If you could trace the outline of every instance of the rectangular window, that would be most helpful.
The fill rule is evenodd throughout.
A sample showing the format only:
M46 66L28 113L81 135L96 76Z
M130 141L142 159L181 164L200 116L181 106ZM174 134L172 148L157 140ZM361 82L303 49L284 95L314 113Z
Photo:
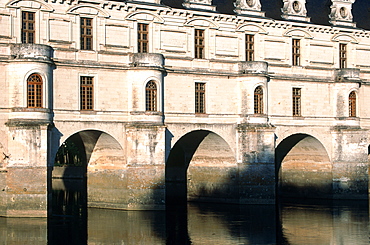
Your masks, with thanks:
M81 49L84 50L92 50L93 32L92 23L92 19L90 18L81 18L81 24L80 28L81 34L80 32L81 38Z
M246 34L246 61L254 61L254 35Z
M146 24L139 23L138 26L138 53L148 53L148 42L149 26L150 25Z
M83 110L93 110L93 104L94 106L93 99L94 99L93 92L94 94L93 85L93 77L87 76L84 76L80 77L80 109Z
M26 11L22 12L22 26L21 35L22 43L33 43L36 41L34 40L35 34L35 13L31 12L24 12Z
M204 52L204 47L205 49L204 42L204 30L195 29L195 58L199 59L203 59L205 57Z
M292 65L295 66L300 66L300 40L298 39L293 39L292 42Z
M199 113L200 114L205 113L205 83L195 83L195 113Z
M293 116L299 117L300 115L301 117L301 88L293 88L292 91L293 104L292 106L293 112Z
M340 57L340 69L347 68L347 45L345 44L339 44L340 54L339 53Z

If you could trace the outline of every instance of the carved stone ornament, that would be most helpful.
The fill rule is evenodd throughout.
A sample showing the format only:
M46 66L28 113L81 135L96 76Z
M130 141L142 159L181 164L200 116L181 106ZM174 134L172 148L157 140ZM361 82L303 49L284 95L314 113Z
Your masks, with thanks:
M235 7L234 12L241 15L251 15L264 16L264 12L261 12L261 7L260 0L236 0L234 4Z
M184 0L183 5L185 8L190 9L201 9L205 10L216 11L216 6L213 6L212 4L212 0Z
M310 19L311 18L307 17L306 4L306 0L283 0L284 4L282 10L282 17L285 19L289 20L306 21L310 21Z
M141 2L145 2L159 4L161 3L161 0L140 0ZM136 0L130 0L127 2L133 2Z
M355 23L353 23L352 9L352 4L356 1L354 0L332 0L331 11L330 16L329 14L331 24L336 25L351 26L355 27Z

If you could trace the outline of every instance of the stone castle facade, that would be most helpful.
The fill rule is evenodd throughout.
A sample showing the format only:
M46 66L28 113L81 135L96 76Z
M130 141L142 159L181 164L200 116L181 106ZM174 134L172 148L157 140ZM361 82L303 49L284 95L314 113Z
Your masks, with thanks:
M264 14L260 0L234 0L234 14L219 13L211 0L183 0L181 9L162 4L160 0L120 1L86 0L1 0L0 9L0 150L0 216L46 216L51 193L51 178L58 149L67 141L73 142L81 150L87 169L88 200L90 206L130 209L160 209L167 202L183 199L240 203L273 203L277 191L329 198L368 198L368 155L370 120L370 110L367 105L370 88L370 31L356 27L351 10L355 0L331 0L329 25L312 24L307 13L305 0L282 0L281 20L272 19Z

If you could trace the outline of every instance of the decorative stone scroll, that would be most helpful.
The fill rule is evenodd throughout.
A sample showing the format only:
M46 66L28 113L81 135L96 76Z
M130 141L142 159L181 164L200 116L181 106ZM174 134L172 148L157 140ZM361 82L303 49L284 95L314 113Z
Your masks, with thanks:
M261 11L261 7L260 0L236 0L236 1L234 4L235 7L234 12L240 15L251 15L264 16L264 12Z
M329 14L331 24L337 26L350 26L354 27L357 25L353 22L352 9L352 4L356 1L354 0L332 0L331 11L330 16Z
M283 0L284 4L282 10L282 18L286 19L287 20L292 20L308 22L311 20L308 16L307 18L306 4L306 0Z
M216 11L216 6L212 5L212 0L184 0L183 6L188 9L199 9L212 11Z

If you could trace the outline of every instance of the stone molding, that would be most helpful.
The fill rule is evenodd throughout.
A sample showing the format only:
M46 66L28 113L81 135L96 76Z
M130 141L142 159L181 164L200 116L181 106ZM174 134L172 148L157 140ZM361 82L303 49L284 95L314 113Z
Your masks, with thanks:
M284 2L283 8L281 9L282 11L282 18L288 20L292 20L308 22L310 21L310 19L307 15L306 4L306 0L283 0Z
M349 26L354 27L357 25L353 22L352 9L352 4L356 1L354 0L332 0L331 11L330 16L329 14L330 21L329 21L332 25L337 26Z

